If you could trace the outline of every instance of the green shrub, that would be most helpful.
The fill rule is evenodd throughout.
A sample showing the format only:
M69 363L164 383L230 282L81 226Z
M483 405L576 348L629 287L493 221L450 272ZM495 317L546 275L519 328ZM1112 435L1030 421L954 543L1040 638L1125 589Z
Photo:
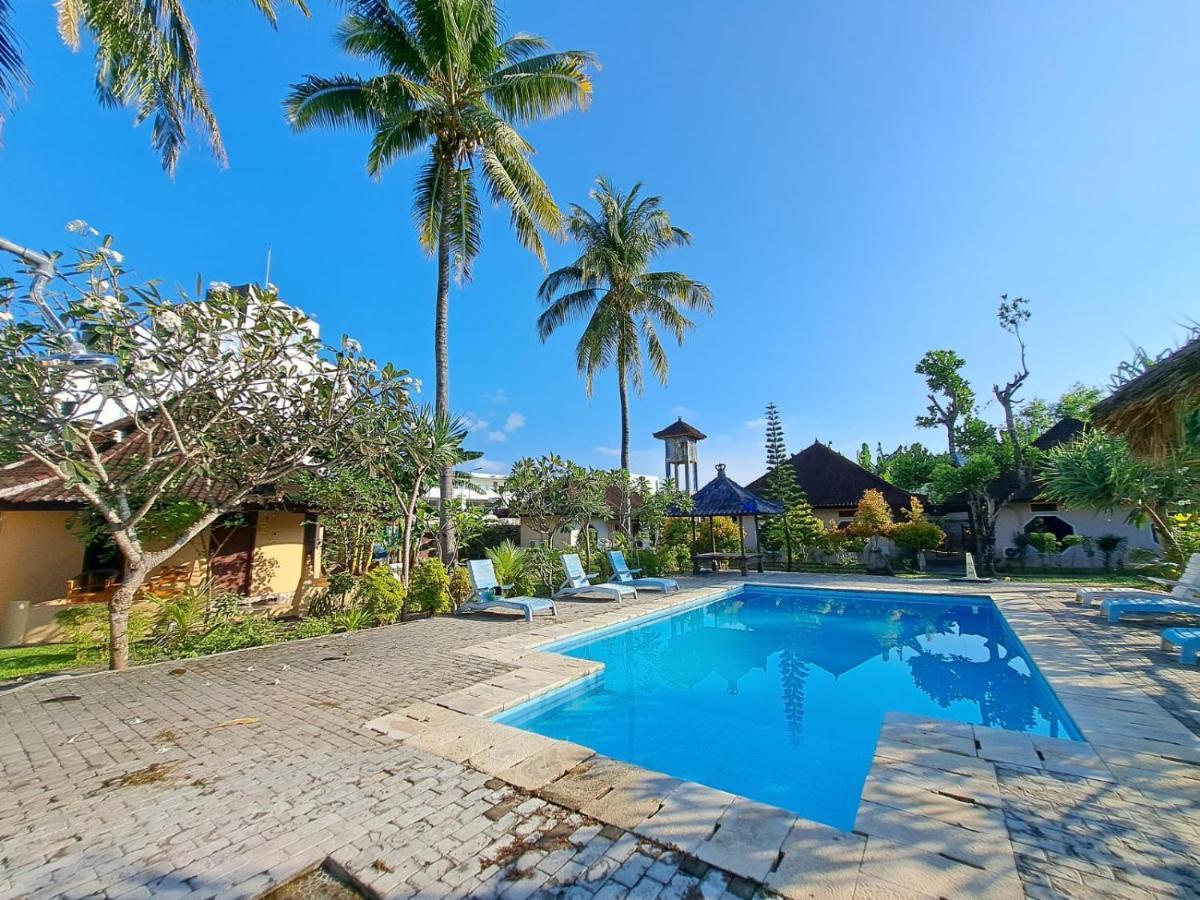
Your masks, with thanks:
M260 616L248 616L240 620L219 623L200 638L184 648L181 653L182 656L197 656L270 644L279 640L280 634L278 624L273 620Z
M1093 540L1095 548L1103 555L1103 567L1107 570L1111 568L1114 559L1125 546L1127 542L1126 538L1115 534L1108 533L1097 536Z
M307 638L325 636L333 633L333 623L330 617L307 617L300 621L292 630L290 636L296 638Z
M406 594L403 584L393 575L391 569L385 565L377 565L368 571L358 582L358 591L365 614L371 621L382 625L394 623L402 612Z
M443 564L437 558L427 558L419 561L414 565L410 579L409 599L419 610L432 614L451 611L451 599L449 591L450 579Z
M563 551L548 544L541 544L525 550L526 561L529 572L537 586L536 593L541 596L549 596L565 578L561 561ZM519 594L518 590L514 587L513 594Z
M676 574L688 572L691 568L691 550L686 544L678 543L661 545L656 552L656 557L661 574Z
M370 617L366 609L361 606L350 606L340 612L334 614L330 620L333 631L346 632L357 631L369 626L370 622Z
M109 608L107 604L91 603L72 606L59 612L56 616L56 620L62 628L78 662L85 663L96 662L104 658L108 651L110 630L109 625ZM151 619L143 609L135 608L129 612L128 629L131 646L145 640L150 628Z
M449 576L449 584L448 588L451 600L455 607L466 601L473 591L468 572L464 567L458 566L453 569Z
M491 560L499 583L513 585L508 593L513 596L527 596L533 593L535 587L533 575L528 565L527 551L519 547L510 540L506 540L486 551L487 558Z

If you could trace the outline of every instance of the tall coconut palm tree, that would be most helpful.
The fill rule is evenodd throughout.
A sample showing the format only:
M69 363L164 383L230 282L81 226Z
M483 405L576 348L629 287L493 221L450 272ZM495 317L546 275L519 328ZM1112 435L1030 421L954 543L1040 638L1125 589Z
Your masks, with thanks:
M670 366L658 329L664 329L681 344L694 323L682 310L711 313L712 297L709 287L678 272L647 272L656 255L670 248L690 244L691 234L673 225L658 196L640 198L641 183L623 195L603 176L589 195L599 208L598 216L573 203L565 229L583 251L574 262L547 275L538 292L546 307L537 320L538 336L544 341L567 321L587 317L587 323L576 347L577 370L584 375L587 394L591 395L596 374L611 366L616 367L621 411L621 467L629 470L629 413L628 390L630 383L639 394L644 389L642 342L653 374L665 386Z
M545 263L541 231L561 236L561 214L543 180L530 163L533 148L519 133L516 126L587 106L592 87L586 71L593 59L584 51L550 52L544 38L521 33L503 39L501 19L494 0L359 0L338 30L338 42L347 53L379 65L383 73L373 76L310 76L294 87L285 102L287 119L297 131L317 127L358 127L373 133L366 168L376 178L396 159L418 153L429 153L416 182L414 214L422 247L437 257L438 269L434 337L437 414L449 416L447 323L451 269L460 281L469 277L471 262L480 250L480 207L476 186L478 176L495 203L509 206L512 227L521 243ZM454 554L453 522L446 504L441 505L439 525L442 556L448 562ZM448 467L441 472L441 497L451 497L453 473Z
M82 35L88 35L95 46L96 87L99 100L106 106L136 106L136 122L153 119L152 141L161 156L163 169L173 173L187 138L186 125L195 124L207 135L213 154L223 163L226 158L220 130L201 78L195 32L181 0L58 0L55 5L61 39L73 50L79 50ZM0 0L0 99L11 102L17 90L29 82L19 48L19 38L12 26L10 0ZM276 10L280 0L249 0L275 26ZM307 0L282 0L307 15ZM0 126L3 122L3 111L0 107Z

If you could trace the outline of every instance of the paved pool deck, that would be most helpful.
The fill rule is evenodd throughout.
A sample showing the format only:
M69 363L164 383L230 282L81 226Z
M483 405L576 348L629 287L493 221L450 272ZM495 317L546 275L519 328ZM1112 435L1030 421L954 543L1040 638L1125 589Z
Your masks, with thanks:
M1098 609L1079 609L1067 587L1000 583L985 585L771 573L748 580L836 587L988 594L995 598L1088 740L1079 744L903 716L888 718L853 832L837 832L768 807L595 756L588 750L505 729L479 717L581 675L578 664L537 650L536 645L719 592L723 583L683 578L684 593L625 603L563 601L557 621L538 617L531 625L501 613L437 619L133 670L43 682L0 693L0 897L255 897L326 860L379 896L618 897L893 897L966 896L1179 897L1200 895L1200 673L1159 650L1160 623L1105 624Z

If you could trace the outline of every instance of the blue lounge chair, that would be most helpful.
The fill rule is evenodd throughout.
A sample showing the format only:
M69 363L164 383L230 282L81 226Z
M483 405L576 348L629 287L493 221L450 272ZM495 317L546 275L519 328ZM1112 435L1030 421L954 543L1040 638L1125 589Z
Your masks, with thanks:
M1171 645L1177 646L1179 650L1179 660L1181 664L1195 665L1200 657L1200 628L1193 628L1175 627L1163 631L1161 636L1162 640L1162 650L1168 651Z
M1131 597L1123 596L1107 598L1100 604L1107 614L1109 623L1117 623L1123 615L1140 613L1181 614L1200 615L1200 600L1187 600L1167 595L1159 594L1146 597Z
M557 615L556 606L552 599L528 597L501 597L502 592L513 585L499 585L491 560L470 560L467 565L469 575L473 589L473 595L457 607L457 613L495 609L509 609L522 612L526 621L531 622L535 611L548 610L553 617Z
M613 573L610 582L619 584L630 585L635 587L662 591L664 593L680 590L679 584L673 579L652 577L635 577L643 570L639 568L631 570L626 561L622 550L611 550L606 553Z
M1122 588L1093 590L1078 589L1076 593L1077 602L1084 606L1090 606L1099 599L1105 608L1110 601L1153 601L1170 599L1185 602L1195 601L1200 590L1200 584L1176 583L1169 593L1147 590Z
M599 573L585 573L578 554L563 554L561 559L566 579L554 594L555 597L566 597L584 594L596 594L614 599L619 603L625 598L636 599L636 589L631 586L612 584L603 584L593 585L589 579L599 577Z

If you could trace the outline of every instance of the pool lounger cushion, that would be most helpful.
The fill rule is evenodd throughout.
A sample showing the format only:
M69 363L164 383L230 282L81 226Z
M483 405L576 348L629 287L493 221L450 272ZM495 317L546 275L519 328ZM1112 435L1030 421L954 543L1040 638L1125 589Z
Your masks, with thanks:
M1163 651L1168 651L1171 645L1177 646L1179 650L1179 660L1181 664L1195 665L1200 657L1200 628L1175 627L1164 630L1161 635Z
M1112 597L1103 601L1102 607L1107 613L1109 623L1117 623L1125 614L1146 613L1187 614L1200 616L1200 602L1177 599L1164 595L1153 597L1136 597L1128 595L1119 597Z

